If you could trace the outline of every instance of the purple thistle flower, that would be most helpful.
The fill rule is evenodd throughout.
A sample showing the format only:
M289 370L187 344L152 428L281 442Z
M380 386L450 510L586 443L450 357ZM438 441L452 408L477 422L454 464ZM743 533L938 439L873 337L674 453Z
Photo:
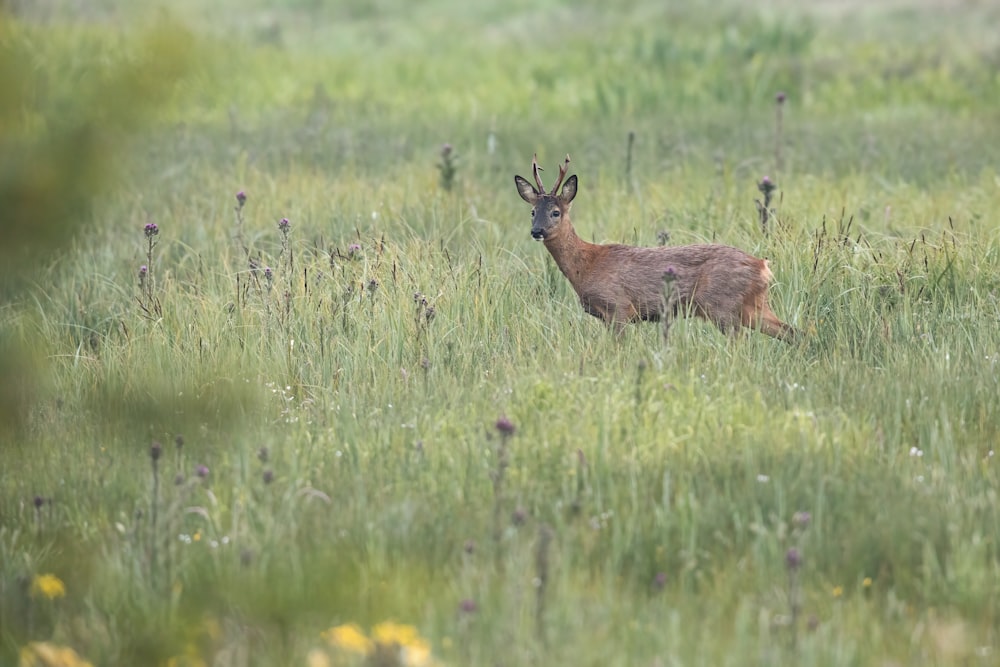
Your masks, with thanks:
M266 280L271 281L273 278L273 272L270 266L264 268L264 275Z
M284 217L279 220L278 224L278 228L280 232L286 233L290 230L290 221Z
M272 470L268 469L263 472L262 479L265 484L270 484L274 478L274 474Z
M527 516L527 511L523 507L519 507L514 510L512 516L512 520L513 524L519 526L525 523Z
M502 416L495 422L495 427L502 437L507 437L513 435L516 429L513 423L506 416Z
M361 245L357 243L351 243L347 249L349 257L354 257L359 254L360 254L361 250Z
M460 611L465 614L471 614L477 611L477 606L475 601L471 599L463 599L459 606Z
M804 511L794 512L792 520L794 526L801 529L805 529L809 524L811 520L811 513Z
M235 196L239 207L241 208L245 205L247 198L246 192L242 191L237 192Z
M180 450L183 446L185 441L183 436L178 434L175 438L175 444L178 450Z
M786 552L785 560L787 568L792 571L798 570L802 563L802 557L797 548L793 547Z
M204 465L197 465L195 472L198 477L203 479L208 477L210 471L208 467Z
M146 265L141 265L139 269L139 277L142 278L146 277L148 274L148 266Z
M158 235L159 232L157 224L152 222L146 224L144 228L144 233L147 238L151 238L154 236Z
M677 272L674 266L671 265L666 268L663 274L663 280L668 283L676 280L678 276Z
M45 501L44 497L40 496L41 495L36 495L33 500L34 506L36 510L40 510L43 505L44 505Z
M774 191L777 187L775 183L767 176L765 175L758 184L758 190L766 195Z
M464 550L466 554L470 554L474 553L476 546L475 540L470 539L465 542L464 546Z
M661 590L665 587L667 581L667 577L666 573L661 571L655 575L653 584L656 589Z
M780 91L776 94L775 99L777 104L783 104L786 100L787 97L785 92Z
M443 158L447 158L452 154L453 148L450 143L446 143L442 145L441 154Z
M265 446L261 446L258 451L257 457L261 463L266 463L269 459L269 449Z
M154 464L158 461L161 456L162 452L162 444L158 441L153 441L150 448L150 455L152 460Z

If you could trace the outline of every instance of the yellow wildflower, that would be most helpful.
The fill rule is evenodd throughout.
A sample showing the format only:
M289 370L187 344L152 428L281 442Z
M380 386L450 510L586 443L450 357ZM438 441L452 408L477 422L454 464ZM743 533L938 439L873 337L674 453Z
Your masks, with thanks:
M429 667L433 664L431 660L431 652L429 644L422 639L418 638L410 645L402 647L402 665L405 667Z
M311 649L307 655L306 660L307 667L330 667L331 663L329 656L323 651L319 649Z
M65 596L65 585L58 577L52 574L35 575L32 584L32 590L33 594L43 596L49 599L61 598Z
M201 656L198 647L193 644L189 643L185 648L182 654L174 656L168 659L166 663L166 667L207 667L207 663Z
M372 631L373 638L376 642L387 645L396 644L402 647L406 647L422 641L415 627L410 625L400 624L391 621L388 621L377 624Z
M414 626L387 621L375 626L372 631L373 638L378 645L389 647L397 646L400 650L401 664L407 667L426 667L432 664L431 657L431 651L429 643L421 637Z
M842 586L836 586L832 589L832 593L833 597L837 598L841 597L843 593L843 589Z
M92 663L82 658L71 648L58 646L45 642L32 642L20 650L19 667L93 667Z
M865 577L862 583L863 587L867 588L871 587L873 582L871 577Z
M322 638L326 640L333 647L360 655L369 655L373 649L373 643L356 624L345 624L333 627L321 634Z

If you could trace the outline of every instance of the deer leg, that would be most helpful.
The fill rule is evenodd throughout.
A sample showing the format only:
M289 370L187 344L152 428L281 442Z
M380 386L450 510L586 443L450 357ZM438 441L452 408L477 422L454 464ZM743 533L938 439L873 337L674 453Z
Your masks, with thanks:
M742 321L742 325L788 343L794 342L799 337L799 332L789 325L780 320L767 304L763 302L758 309L744 309Z

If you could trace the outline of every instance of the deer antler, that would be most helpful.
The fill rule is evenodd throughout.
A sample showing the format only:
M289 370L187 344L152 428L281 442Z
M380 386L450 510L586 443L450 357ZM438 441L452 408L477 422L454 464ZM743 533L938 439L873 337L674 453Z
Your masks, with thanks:
M537 164L537 152L533 157L533 161L532 165L533 175L538 188L540 194L545 194L545 189L540 178L539 171L544 170Z
M563 165L560 165L559 170L559 175L557 180L550 193L550 194L555 195L562 183L567 173L568 167L570 163L570 158L568 154L567 155Z

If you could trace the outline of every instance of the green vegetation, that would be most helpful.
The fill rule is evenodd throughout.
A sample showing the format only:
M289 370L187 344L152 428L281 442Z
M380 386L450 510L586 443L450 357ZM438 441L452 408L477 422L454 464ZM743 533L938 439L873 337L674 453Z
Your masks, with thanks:
M10 4L0 23L0 208L0 369L0 664L46 664L46 652L71 646L61 664L126 665L747 665L987 665L1000 652L1000 473L994 451L1000 441L1000 115L1000 11L988 3L772 4L622 2L535 0L488 4L449 0L177 2L168 13L121 0L48 2ZM549 178L567 151L581 183L573 220L584 238L649 245L717 239L771 260L774 312L809 335L799 346L758 335L729 339L701 320L634 326L619 338L584 313L543 247L529 239L529 211L514 191L513 174L529 174L535 151ZM758 185L766 174L777 185L763 229Z

